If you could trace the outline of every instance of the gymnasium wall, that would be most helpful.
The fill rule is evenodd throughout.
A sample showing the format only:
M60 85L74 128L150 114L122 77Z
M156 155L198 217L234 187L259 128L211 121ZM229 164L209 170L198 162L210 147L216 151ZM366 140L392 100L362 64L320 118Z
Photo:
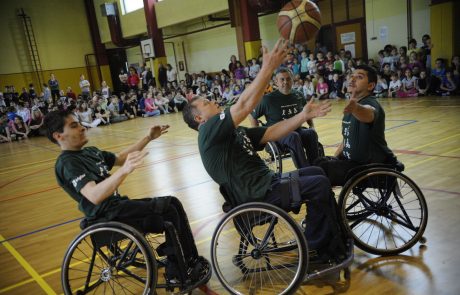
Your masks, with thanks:
M79 89L78 84L80 73L86 74L84 55L93 53L93 49L83 1L59 0L38 1L34 0L16 0L14 1L0 1L0 28L0 39L3 43L0 47L0 87L7 85L14 85L17 90L33 81L37 89L38 83L34 75L21 19L17 15L19 8L24 8L26 14L31 17L43 71L43 78L47 81L51 72L55 74L62 88L70 86L75 90Z
M408 41L407 20L407 2L399 0L366 0L365 4L366 14L366 24L368 52L369 58L376 58L378 51L382 49L387 44L392 44L398 46L407 46ZM417 41L419 47L422 43L421 39L424 34L430 34L430 0L412 0L412 32L413 36Z

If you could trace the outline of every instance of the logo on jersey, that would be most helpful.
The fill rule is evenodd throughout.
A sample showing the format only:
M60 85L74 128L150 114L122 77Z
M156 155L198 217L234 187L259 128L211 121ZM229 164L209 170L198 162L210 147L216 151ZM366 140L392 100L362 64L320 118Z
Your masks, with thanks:
M86 176L86 174L82 174L71 181L74 187L77 188L78 183Z

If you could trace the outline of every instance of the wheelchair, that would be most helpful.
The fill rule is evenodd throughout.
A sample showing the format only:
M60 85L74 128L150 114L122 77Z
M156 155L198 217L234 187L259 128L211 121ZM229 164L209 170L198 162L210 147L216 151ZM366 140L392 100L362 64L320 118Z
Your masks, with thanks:
M338 199L338 203L345 230L353 239L356 246L365 251L377 255L397 255L411 248L419 241L422 245L427 241L423 236L428 220L428 210L425 198L422 192L415 182L403 173L404 165L399 161L391 165L385 164L372 164L359 166L350 170L345 178L345 184L342 188ZM275 143L270 142L261 154L268 167L279 174L281 171L279 162L282 156Z
M303 230L297 221L284 210L271 204L256 202L247 203L237 206L225 188L221 186L220 190L226 201L223 206L223 211L227 213L217 226L213 235L211 245L211 262L216 276L227 291L231 294L294 294L303 282L329 274L345 270L345 276L349 275L348 267L353 262L353 242L349 241L346 258L339 264L331 264L321 269L309 269L310 255L306 239Z
M175 279L168 279L165 274L163 279L159 279L158 270L164 267L165 271L168 266L166 256L161 256L159 249L166 239L164 234L142 233L133 227L119 222L102 222L91 225L84 218L80 226L83 230L71 243L66 252L61 268L61 281L64 294L156 294L155 290L161 288L171 292L179 290L178 294L186 294L209 281L211 277L211 268L209 262L200 256L193 263L201 267L198 273L183 261L177 262L179 276ZM174 226L168 222L165 222L165 231ZM177 254L178 240L172 241Z
M276 142L268 142L263 150L259 151L258 154L260 157L270 169L270 170L281 173L283 172L283 160L291 157L289 149L282 146ZM324 157L324 148L322 144L318 142L318 157Z

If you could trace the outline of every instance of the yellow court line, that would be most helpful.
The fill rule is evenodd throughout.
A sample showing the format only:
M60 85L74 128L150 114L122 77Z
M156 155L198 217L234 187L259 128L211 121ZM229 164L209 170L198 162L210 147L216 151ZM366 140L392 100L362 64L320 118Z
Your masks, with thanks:
M21 286L27 284L31 282L34 282L34 279L30 278L30 279L25 280L18 283L14 284L2 289L0 289L0 294L5 293L11 290Z
M434 156L431 157L426 159L425 159L415 163L406 165L406 169L408 169L412 168L416 166L424 163L435 159L439 159L438 157ZM446 155L450 153L455 152L460 150L460 148L457 148L440 154L440 156Z
M32 277L40 286L44 291L48 294L56 295L56 293L46 282L19 253L14 248L9 242L4 242L2 243L5 247L13 256L19 263ZM0 233L0 240L5 240L3 236Z
M426 144L419 146L413 148L413 150L418 150L424 147L437 143L447 140L454 137L460 136L460 134L455 134L450 136L449 136L436 141L430 142Z

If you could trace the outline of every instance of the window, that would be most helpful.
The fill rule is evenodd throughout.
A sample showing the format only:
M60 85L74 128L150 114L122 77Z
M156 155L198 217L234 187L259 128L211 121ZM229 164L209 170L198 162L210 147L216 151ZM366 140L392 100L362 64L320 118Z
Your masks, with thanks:
M144 7L144 3L143 0L121 0L122 8L122 13L123 15L134 11L140 9Z

